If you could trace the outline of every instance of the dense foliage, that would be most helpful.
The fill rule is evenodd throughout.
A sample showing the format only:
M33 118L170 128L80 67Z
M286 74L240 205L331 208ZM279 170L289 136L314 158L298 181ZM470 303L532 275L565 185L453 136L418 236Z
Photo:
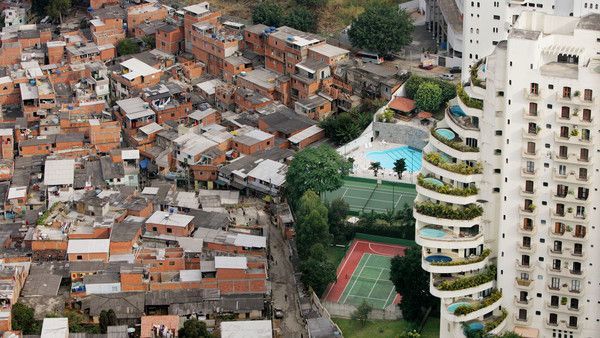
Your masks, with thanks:
M456 187L448 184L437 184L429 182L426 177L421 174L419 174L417 178L417 184L422 187L426 189L434 191L442 194L458 196L471 196L477 194L479 190L477 187L471 185L464 188L460 187Z
M259 3L254 9L252 13L252 19L253 23L258 24L263 24L269 26L279 27L283 22L284 16L284 12L281 6L276 2L271 0L267 0Z
M478 286L489 282L494 280L496 276L496 268L494 265L490 265L482 272L474 275L447 280L442 281L435 287L439 290L446 291L452 291L466 289Z
M29 335L40 334L41 330L41 324L35 320L34 315L34 310L31 308L21 303L17 303L12 306L11 312L12 320L12 329L23 333Z
M483 167L480 161L471 166L465 162L456 163L448 162L440 153L436 152L430 152L425 154L423 158L428 162L436 166L448 171L460 174L465 175L481 174L483 171Z
M211 336L207 329L205 322L197 320L196 318L192 318L185 321L183 327L179 329L178 334L180 338L207 338Z
M352 319L360 322L362 326L364 326L368 319L368 317L373 308L370 304L365 301L367 300L363 300L363 301L352 314L351 317Z
M130 38L126 38L118 42L117 47L117 51L119 56L134 54L135 54L140 52L140 47L136 41Z
M372 121L373 120L373 116L379 108L385 104L385 103L379 100L375 100L373 101L366 101L358 107L354 108L347 112L343 112L339 114L330 116L322 121L319 126L324 129L326 137L328 138L337 145L343 145L357 138Z
M421 84L418 89L415 95L415 102L416 108L422 111L433 112L437 111L440 107L442 103L442 91L440 87L435 83L427 81Z
M403 10L399 11L397 5L379 2L367 7L365 11L354 20L348 33L349 38L353 46L364 50L376 52L384 56L399 51L405 46L412 42L412 33L414 29L413 23L408 13Z
M457 88L453 83L439 79L422 77L417 75L411 75L405 84L406 95L408 98L415 99L416 94L421 84L428 82L433 83L438 85L442 91L442 102L446 102L457 96Z
M489 306L500 300L502 296L502 292L498 290L494 290L488 297L483 298L480 302L460 305L454 310L454 315L459 316L465 315L484 308Z
M317 18L315 13L307 8L301 6L297 6L292 9L287 15L284 21L287 26L297 29L301 31L310 32L315 32L317 27Z
M419 213L428 216L440 218L458 220L470 220L480 216L483 214L483 209L481 206L474 204L470 204L463 207L454 208L452 206L430 202L421 202L415 204L414 208Z

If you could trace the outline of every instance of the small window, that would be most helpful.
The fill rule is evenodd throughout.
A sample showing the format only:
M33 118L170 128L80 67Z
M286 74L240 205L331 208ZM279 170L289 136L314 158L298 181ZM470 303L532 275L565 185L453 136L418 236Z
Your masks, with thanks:
M172 233L173 232L171 228L167 228L166 231L167 229L167 233Z
M82 260L83 259L82 255L77 255L76 258L78 260Z

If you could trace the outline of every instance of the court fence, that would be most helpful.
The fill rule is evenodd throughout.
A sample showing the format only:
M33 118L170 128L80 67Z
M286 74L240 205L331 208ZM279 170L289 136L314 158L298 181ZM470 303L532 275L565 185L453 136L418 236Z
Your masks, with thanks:
M326 301L322 301L321 304L326 308L328 312L332 317L336 317L350 319L352 318L352 314L357 310L356 306L348 304L342 304ZM383 309L372 309L369 314L368 318L372 320L397 320L402 318L402 313L398 305L393 304Z
M415 241L399 238L395 238L375 235L357 232L354 236L354 239L362 239L374 242L381 243L396 245L409 246L415 246L417 245Z

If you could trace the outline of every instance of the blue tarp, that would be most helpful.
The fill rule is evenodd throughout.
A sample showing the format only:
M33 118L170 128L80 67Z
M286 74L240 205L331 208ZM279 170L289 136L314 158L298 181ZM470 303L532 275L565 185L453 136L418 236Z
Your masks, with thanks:
M468 115L462 110L460 106L456 105L450 107L450 112L454 115L459 117L463 117Z
M145 159L141 160L139 164L141 169L147 169L148 167L149 161L148 159Z

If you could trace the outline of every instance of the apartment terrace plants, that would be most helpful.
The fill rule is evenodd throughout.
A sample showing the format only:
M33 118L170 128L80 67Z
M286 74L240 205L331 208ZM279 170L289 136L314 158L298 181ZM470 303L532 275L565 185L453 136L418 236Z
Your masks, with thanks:
M480 302L463 305L458 306L454 311L453 315L460 316L465 315L479 310L489 306L493 304L502 298L502 292L496 289L487 297L483 298Z
M428 201L415 204L415 211L424 215L438 218L442 218L454 220L471 220L482 215L484 210L481 206L474 204L470 204L466 206L457 208L444 204L439 204Z
M457 87L457 95L466 106L472 108L479 109L483 109L483 101L478 99L472 98L467 94L462 85L459 84Z
M437 130L435 129L431 129L431 135L434 136L437 140L450 147L456 150L463 152L479 152L479 148L478 147L474 147L464 144L459 140L456 139L450 140L439 134Z
M438 167L451 172L459 174L466 175L483 174L483 165L479 162L475 163L475 165L471 166L464 162L459 163L455 163L449 162L442 157L440 153L434 152L430 152L425 154L423 158L428 162Z
M470 196L474 195L478 193L478 188L474 186L469 186L464 188L458 187L453 186L445 183L433 177L426 176L419 174L417 178L417 184L422 187L436 192L449 195L460 196Z
M496 276L496 265L490 265L485 268L485 270L480 273L474 275L449 279L440 281L435 286L437 290L444 291L453 291L467 289L475 287L490 282L494 280Z
M476 257L471 259L453 260L448 262L440 261L435 261L430 263L431 265L438 266L454 266L472 264L477 263L482 261L486 258L491 254L491 250L489 249L484 249L480 255Z

